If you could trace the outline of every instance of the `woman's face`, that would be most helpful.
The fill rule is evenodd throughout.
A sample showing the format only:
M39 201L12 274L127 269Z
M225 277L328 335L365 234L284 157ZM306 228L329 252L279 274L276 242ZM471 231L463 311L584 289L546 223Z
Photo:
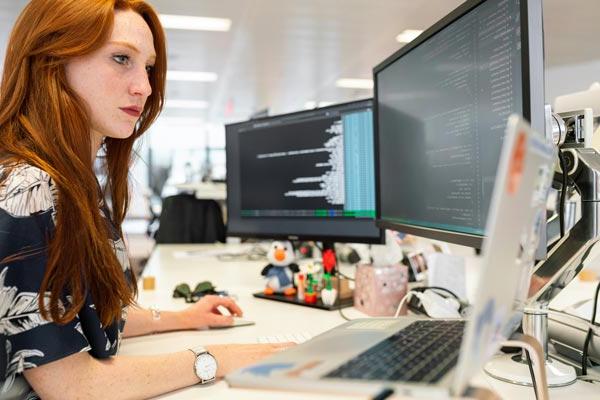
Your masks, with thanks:
M123 139L131 135L144 107L146 100L152 91L148 75L154 64L156 56L153 41L153 36L149 27L140 15L130 10L115 12L114 25L110 38L102 47L90 54L70 60L65 67L67 80L71 88L86 102L90 114L93 151L98 149L104 137Z

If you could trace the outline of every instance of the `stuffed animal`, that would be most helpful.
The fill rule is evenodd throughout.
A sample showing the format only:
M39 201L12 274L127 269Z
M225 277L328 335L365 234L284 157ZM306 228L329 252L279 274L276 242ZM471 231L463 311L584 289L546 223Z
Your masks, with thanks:
M271 263L264 267L261 273L266 279L266 286L264 290L265 294L270 295L274 293L282 293L287 296L291 296L295 294L296 290L293 283L293 273L299 272L298 265L294 263L295 257L294 250L290 241L274 241L271 246L267 254L267 259Z

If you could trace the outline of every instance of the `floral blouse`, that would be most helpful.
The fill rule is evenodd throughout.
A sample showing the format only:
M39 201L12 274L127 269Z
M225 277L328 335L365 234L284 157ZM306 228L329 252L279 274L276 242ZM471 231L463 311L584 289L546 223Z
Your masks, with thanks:
M88 352L95 358L107 358L117 353L126 318L125 307L120 322L104 327L101 323L93 301L89 296L75 319L65 325L59 325L42 318L39 308L39 289L44 276L47 259L47 239L53 235L56 207L56 187L47 173L33 166L22 164L12 169L8 177L0 185L0 399L37 399L38 397L22 375L24 369L34 368L79 352ZM131 273L124 243L113 226L109 223L113 233L111 242L128 280ZM7 257L29 251L30 255L18 259L5 261ZM64 296L61 301L70 302L70 296ZM49 291L44 296L49 299Z

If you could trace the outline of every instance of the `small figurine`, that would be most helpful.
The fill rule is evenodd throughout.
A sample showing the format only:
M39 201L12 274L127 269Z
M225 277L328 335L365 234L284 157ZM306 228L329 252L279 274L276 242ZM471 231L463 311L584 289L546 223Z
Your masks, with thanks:
M307 286L304 293L304 302L308 304L315 304L317 301L317 294L315 290L316 284L311 274L307 274Z
M267 254L267 258L270 263L262 269L261 275L266 277L266 286L264 290L265 294L270 295L274 293L281 293L287 296L293 296L296 292L293 283L293 273L299 272L298 265L294 263L295 257L294 251L291 242L287 241L274 241L271 246Z
M302 273L306 276L305 286L305 290L309 285L314 288L315 295L320 290L322 278L323 268L322 264L318 261L313 261L305 264L301 264L300 269Z
M298 300L304 300L305 284L305 275L302 273L298 273L296 277L297 277L296 285L298 290L297 295Z
M336 300L337 296L337 290L332 287L332 279L330 273L325 273L324 276L325 285L321 292L321 297L323 304L330 306L334 304Z
M336 264L336 257L335 253L333 249L325 249L322 255L322 261L325 272L331 275L333 272L335 268Z

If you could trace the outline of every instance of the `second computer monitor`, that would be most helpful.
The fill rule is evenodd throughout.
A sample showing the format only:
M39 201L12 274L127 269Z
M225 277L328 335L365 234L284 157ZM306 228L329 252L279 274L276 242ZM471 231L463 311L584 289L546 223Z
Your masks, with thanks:
M372 100L363 100L328 107L248 121L226 126L228 234L233 236L302 239L354 242L381 242L382 234L375 224L375 175Z
M379 226L479 248L483 238L490 201L508 116L512 113L522 114L541 133L544 129L543 62L543 40L541 0L469 0L374 69L375 83L375 115L377 138L380 215Z

